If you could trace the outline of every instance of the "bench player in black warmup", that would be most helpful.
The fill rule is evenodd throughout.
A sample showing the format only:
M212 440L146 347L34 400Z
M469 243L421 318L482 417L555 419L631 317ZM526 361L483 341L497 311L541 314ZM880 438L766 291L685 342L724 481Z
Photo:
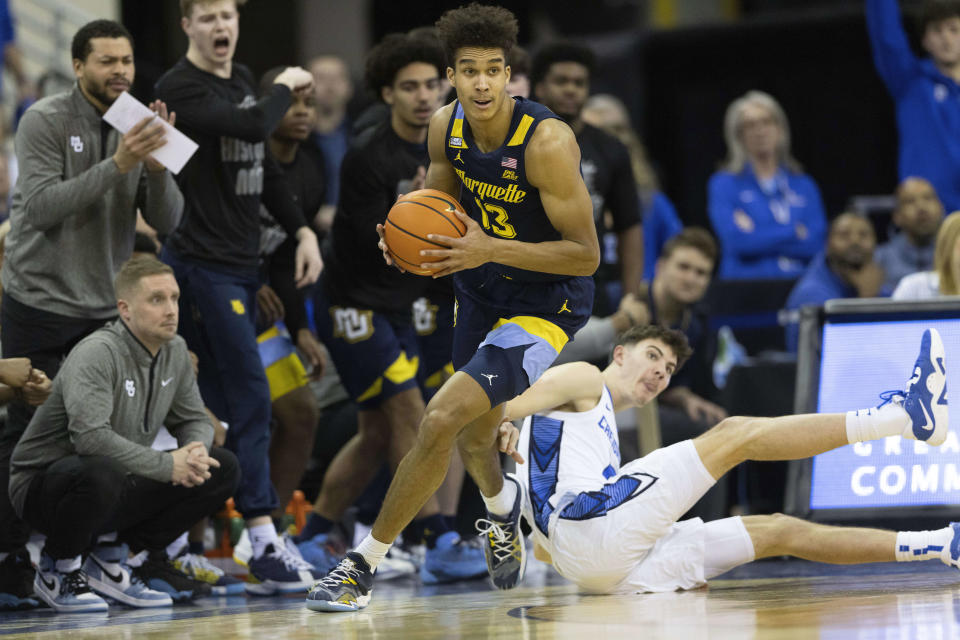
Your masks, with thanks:
M473 5L447 12L436 24L447 51L447 75L459 98L438 111L431 121L428 139L430 162L425 185L458 197L468 211L466 236L456 239L430 235L448 248L424 252L443 259L431 264L435 277L455 274L456 307L453 362L456 371L427 405L415 445L400 464L371 534L307 594L307 608L324 611L356 610L369 604L374 571L395 538L442 482L454 445L459 447L464 463L482 493L490 519L481 522L488 569L495 587L509 589L520 581L526 564L519 522L521 498L516 479L502 476L495 440L504 404L535 381L589 316L593 294L592 275L598 265L599 251L589 195L579 172L580 153L572 130L541 104L509 97L505 88L511 74L505 60L516 40L517 24L513 15L502 7Z
M316 236L306 223L275 160L265 150L265 140L287 112L293 91L311 87L312 76L303 69L290 67L277 76L270 94L258 100L254 78L247 67L233 62L239 26L236 0L180 0L183 28L190 42L186 55L160 78L155 91L178 113L177 126L200 145L177 179L185 201L182 222L164 244L162 259L173 267L181 289L179 330L200 361L198 383L205 402L216 415L230 425L225 444L239 458L242 479L235 498L249 530L254 555L249 563L248 592L259 594L301 590L312 582L313 568L283 545L269 516L280 504L271 482L267 453L270 439L270 392L257 347L254 324L255 296L258 288L259 210L261 201L296 242L295 262L297 287L314 283L322 267Z

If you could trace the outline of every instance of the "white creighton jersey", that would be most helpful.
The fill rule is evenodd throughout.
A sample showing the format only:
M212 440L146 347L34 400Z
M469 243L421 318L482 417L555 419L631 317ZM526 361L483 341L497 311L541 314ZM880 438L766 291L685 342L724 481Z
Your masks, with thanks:
M525 486L528 500L524 501L524 514L534 531L535 540L546 549L551 549L548 539L551 516L558 508L563 512L563 518L582 519L603 515L607 508L614 506L610 500L590 500L590 493L605 492L610 486L607 481L619 472L620 464L619 442L612 400L608 388L604 386L599 402L592 408L583 412L554 411L527 417L523 423L518 449L526 460L525 464L517 465L517 476ZM621 503L614 498L613 503Z

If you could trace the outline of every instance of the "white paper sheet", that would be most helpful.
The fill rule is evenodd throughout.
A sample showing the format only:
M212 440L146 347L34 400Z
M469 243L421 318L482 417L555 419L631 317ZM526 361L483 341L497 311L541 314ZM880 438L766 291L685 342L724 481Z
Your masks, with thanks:
M161 121L165 129L166 143L160 148L151 153L150 156L177 175L199 146L194 141L164 121ZM102 118L109 124L124 134L146 117L154 115L154 112L127 92L123 92L114 102Z

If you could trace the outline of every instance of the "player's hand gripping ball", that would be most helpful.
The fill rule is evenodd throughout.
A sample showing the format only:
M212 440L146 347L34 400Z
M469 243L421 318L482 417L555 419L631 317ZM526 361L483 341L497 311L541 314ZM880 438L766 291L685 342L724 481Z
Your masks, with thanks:
M435 234L451 237L462 237L466 232L466 225L456 216L456 210L464 214L464 209L456 199L442 191L431 189L422 189L405 194L395 203L389 212L384 227L384 235L389 253L397 265L409 272L419 275L432 275L433 271L420 267L425 263L443 260L443 257L431 256L421 256L419 251L447 247L427 239L428 234Z

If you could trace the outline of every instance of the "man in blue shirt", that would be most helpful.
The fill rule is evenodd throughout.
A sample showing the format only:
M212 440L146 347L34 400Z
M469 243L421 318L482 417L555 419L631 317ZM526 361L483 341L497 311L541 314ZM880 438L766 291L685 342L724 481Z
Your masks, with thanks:
M865 298L890 294L883 286L883 272L873 259L876 237L871 223L863 216L852 213L843 213L834 220L830 227L825 251L815 258L793 288L786 304L787 310L799 310L802 306L821 305L828 300L839 298ZM789 351L796 352L798 341L798 325L795 319L786 327L786 344Z
M931 57L920 59L911 51L902 25L896 0L869 0L866 4L867 24L877 70L895 101L900 146L899 153L899 175L901 179L911 176L922 176L931 182L948 210L960 209L960 83L960 2L939 0L935 2L929 0L924 4L920 20L923 47Z
M932 184L926 178L910 177L901 182L896 191L897 204L892 220L900 232L883 245L877 248L875 256L877 262L885 271L885 285L892 290L904 276L920 271L929 271L933 269L934 248L937 232L944 215L944 208Z

